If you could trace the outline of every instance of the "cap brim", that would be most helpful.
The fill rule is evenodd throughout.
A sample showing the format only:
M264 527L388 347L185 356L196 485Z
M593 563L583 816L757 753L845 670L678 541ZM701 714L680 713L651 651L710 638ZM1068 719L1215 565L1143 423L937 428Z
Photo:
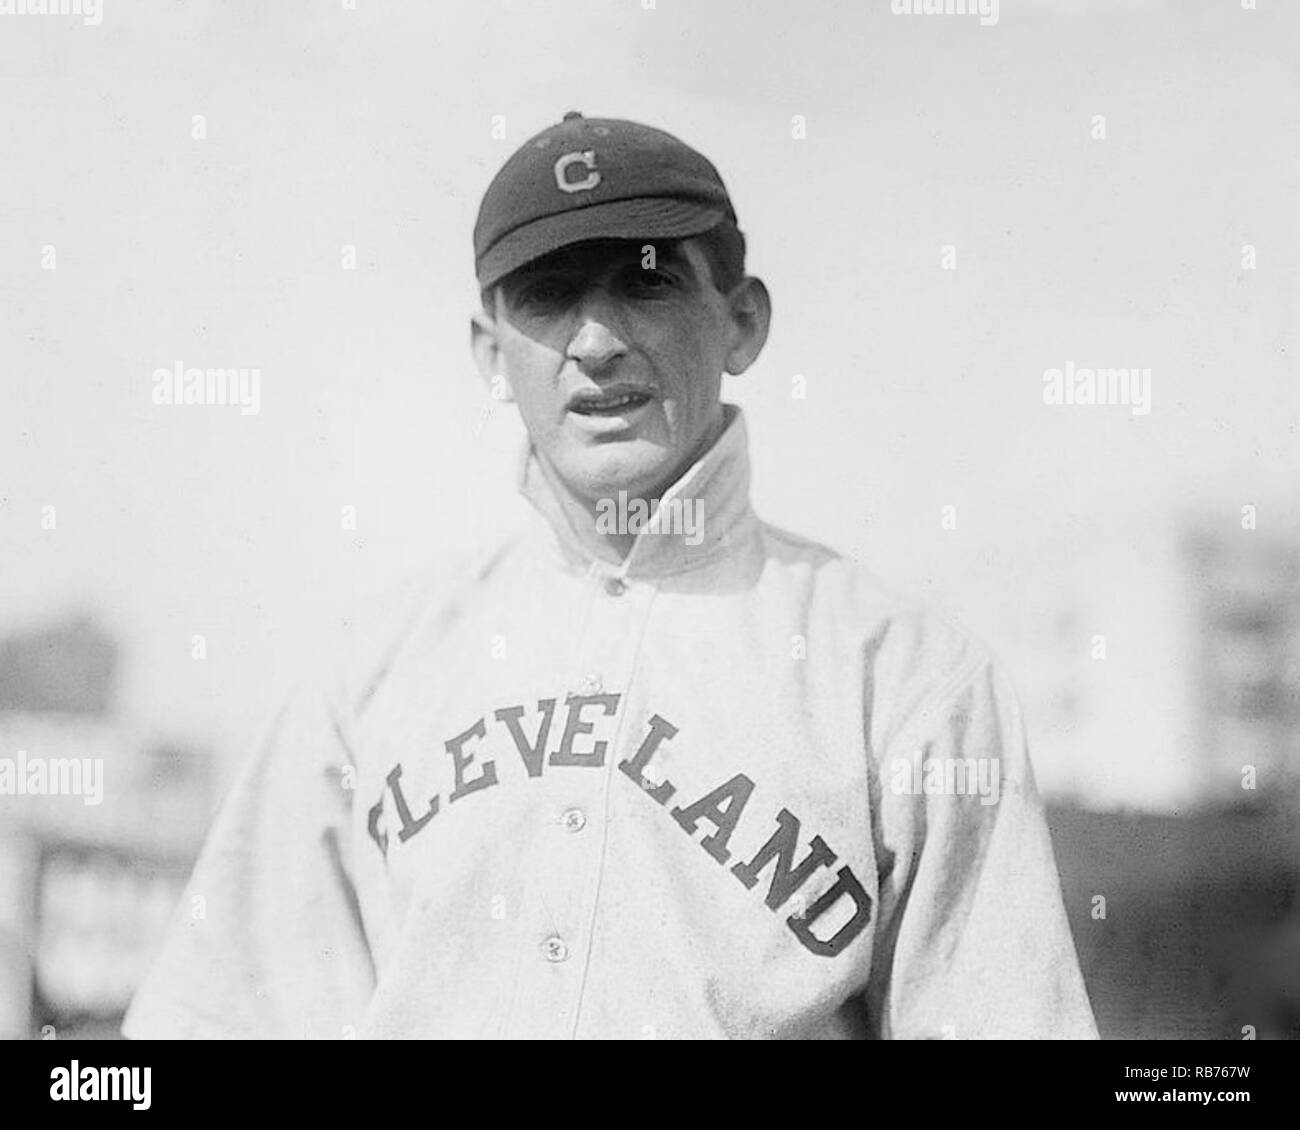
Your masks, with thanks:
M477 265L478 284L485 289L528 262L566 246L595 239L681 238L700 234L717 225L726 215L725 207L682 200L678 198L636 198L589 205L540 219L510 232L489 249Z

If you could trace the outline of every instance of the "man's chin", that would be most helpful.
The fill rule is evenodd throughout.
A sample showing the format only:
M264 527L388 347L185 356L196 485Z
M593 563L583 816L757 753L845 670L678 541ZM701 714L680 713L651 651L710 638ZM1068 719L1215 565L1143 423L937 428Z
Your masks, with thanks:
M670 485L680 473L673 453L662 447L642 440L631 440L626 442L608 442L570 457L557 468L570 489L576 494L592 501L617 497L621 490L630 497L651 497Z

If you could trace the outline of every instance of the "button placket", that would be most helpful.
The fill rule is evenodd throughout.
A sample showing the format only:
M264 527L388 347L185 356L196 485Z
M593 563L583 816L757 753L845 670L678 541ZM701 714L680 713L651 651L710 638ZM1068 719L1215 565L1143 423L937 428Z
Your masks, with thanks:
M592 945L599 919L611 790L618 762L630 753L624 748L636 724L629 718L631 685L655 591L650 584L607 575L596 579L595 595L588 623L590 630L583 647L582 659L589 672L602 672L604 692L621 696L614 725L601 736L608 742L598 800L585 807L582 824L589 830L575 839L588 842L594 865L594 882L588 887L587 914L582 924L583 970L572 1005L572 1037L579 1033L588 963L592 960Z
M605 849L611 770L626 753L622 747L627 726L625 701L621 701L613 719L591 706L584 708L583 721L604 720L600 728L581 739L586 750L597 740L607 743L603 764L598 768L548 766L540 782L547 808L544 858L538 861L533 941L532 994L539 1014L546 1017L544 1030L570 1037L576 1031L600 896L602 862ZM626 696L645 620L653 594L649 587L619 581L617 599L606 587L612 578L593 568L586 580L586 599L568 655L570 675L562 694ZM562 733L564 722L557 711L555 727ZM552 728L551 749L557 739Z
M599 795L599 774L589 769L556 767L550 763L566 727L569 695L601 693L583 679L600 673L593 661L589 642L599 634L595 610L603 598L592 569L576 581L571 598L555 606L549 619L560 668L560 686L537 685L535 698L556 698L538 780L532 782L540 834L528 864L529 878L524 895L526 906L519 923L525 932L517 935L520 976L508 1026L509 1037L523 1039L567 1038L572 1030L574 1009L579 998L584 954L583 937L595 884L596 862L589 835L572 835L562 822L571 808L590 814ZM589 707L583 717L588 720L600 713Z

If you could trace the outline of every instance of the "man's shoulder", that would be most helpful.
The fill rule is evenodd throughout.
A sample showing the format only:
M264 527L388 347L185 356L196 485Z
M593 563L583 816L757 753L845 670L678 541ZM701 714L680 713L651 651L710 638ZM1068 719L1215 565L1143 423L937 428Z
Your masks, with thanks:
M949 698L974 680L992 678L1003 681L997 656L979 635L948 613L876 573L863 562L811 539L763 522L769 557L782 567L805 578L807 614L810 623L857 652L879 699L920 708L924 703ZM810 638L808 648L817 646Z
M988 654L985 645L972 633L924 599L907 592L903 586L883 577L861 560L807 537L762 521L767 557L778 566L805 577L812 591L810 599L819 604L828 603L839 609L837 615L850 625L882 640L887 635L916 649L947 652L954 661Z
M309 667L309 678L324 687L338 708L348 715L359 715L421 627L450 607L455 607L510 546L509 539L488 555L466 551L444 554L395 579L371 595L355 602L329 627L320 652Z

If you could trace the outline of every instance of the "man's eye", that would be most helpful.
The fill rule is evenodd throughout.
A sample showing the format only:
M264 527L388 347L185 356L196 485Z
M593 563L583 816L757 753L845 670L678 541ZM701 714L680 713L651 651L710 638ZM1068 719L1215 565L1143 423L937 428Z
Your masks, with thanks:
M523 306L546 307L561 305L570 299L573 287L563 281L556 279L541 279L523 286L516 296L516 303Z
M675 288L677 284L676 278L669 273L656 269L635 268L629 274L627 280L630 289L642 292L663 292Z

